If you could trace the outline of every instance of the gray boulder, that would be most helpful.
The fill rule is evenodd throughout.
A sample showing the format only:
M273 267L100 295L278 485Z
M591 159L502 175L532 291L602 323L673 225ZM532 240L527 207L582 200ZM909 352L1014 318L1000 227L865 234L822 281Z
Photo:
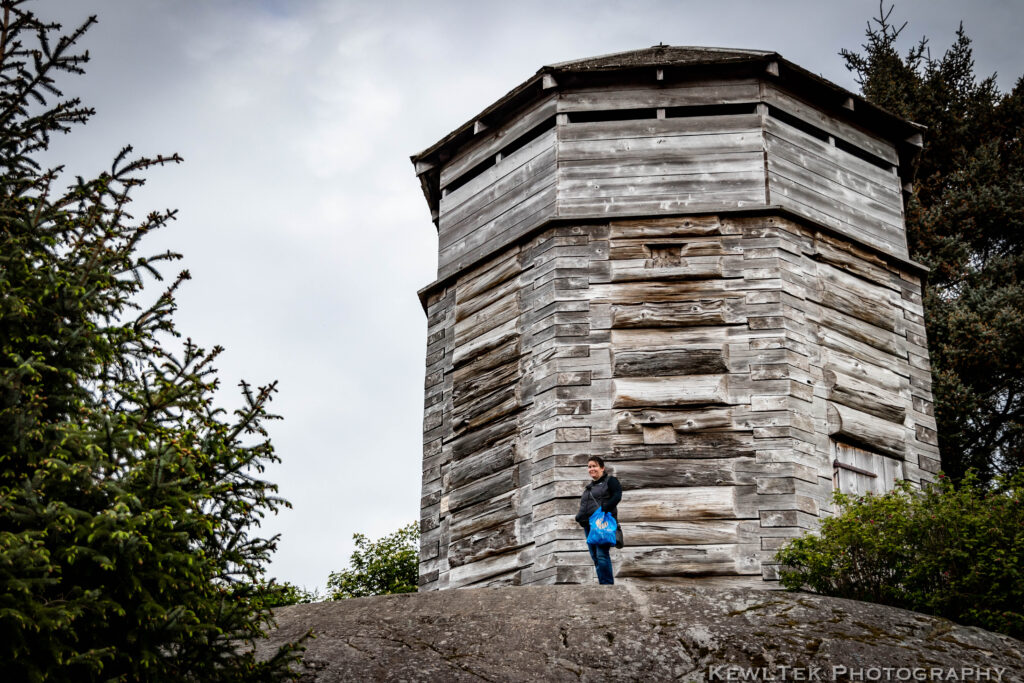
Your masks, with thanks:
M766 681L1024 681L1024 643L1013 638L900 609L810 594L752 590L654 586L562 586L462 589L291 606L275 610L278 627L259 648L264 657L279 645L312 629L317 638L308 641L302 680L320 683L340 681Z

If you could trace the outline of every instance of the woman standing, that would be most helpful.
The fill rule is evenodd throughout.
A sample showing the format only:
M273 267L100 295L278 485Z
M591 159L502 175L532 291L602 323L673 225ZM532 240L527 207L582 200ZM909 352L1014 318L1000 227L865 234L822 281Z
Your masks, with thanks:
M592 456L588 462L588 473L592 481L586 486L581 498L579 511L575 519L583 527L585 535L589 534L590 528L589 519L599 508L604 512L609 513L617 520L617 505L622 499L622 489L618 479L606 473L604 460L598 456ZM611 544L588 544L588 548L596 568L599 584L613 584L614 580L612 564L609 552Z

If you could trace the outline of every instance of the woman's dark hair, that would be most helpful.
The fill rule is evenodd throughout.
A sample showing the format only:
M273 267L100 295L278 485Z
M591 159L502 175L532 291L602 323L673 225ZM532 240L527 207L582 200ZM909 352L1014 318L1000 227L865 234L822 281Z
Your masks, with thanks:
M594 462L598 464L602 469L605 468L605 462L603 458L595 455L588 458L588 462Z

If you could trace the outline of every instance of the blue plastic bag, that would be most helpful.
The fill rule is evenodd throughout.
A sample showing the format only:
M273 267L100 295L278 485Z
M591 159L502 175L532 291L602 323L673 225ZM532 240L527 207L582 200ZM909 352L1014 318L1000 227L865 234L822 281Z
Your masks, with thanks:
M600 508L592 514L589 521L590 529L586 540L588 544L603 545L616 545L616 536L617 522L611 513L604 512Z

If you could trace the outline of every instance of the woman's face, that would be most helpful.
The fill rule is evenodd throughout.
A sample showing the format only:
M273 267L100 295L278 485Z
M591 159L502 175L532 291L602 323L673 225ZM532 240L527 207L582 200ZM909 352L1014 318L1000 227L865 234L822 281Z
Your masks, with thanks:
M588 472L591 479L595 481L599 480L604 473L604 468L595 461L589 461L588 464Z

